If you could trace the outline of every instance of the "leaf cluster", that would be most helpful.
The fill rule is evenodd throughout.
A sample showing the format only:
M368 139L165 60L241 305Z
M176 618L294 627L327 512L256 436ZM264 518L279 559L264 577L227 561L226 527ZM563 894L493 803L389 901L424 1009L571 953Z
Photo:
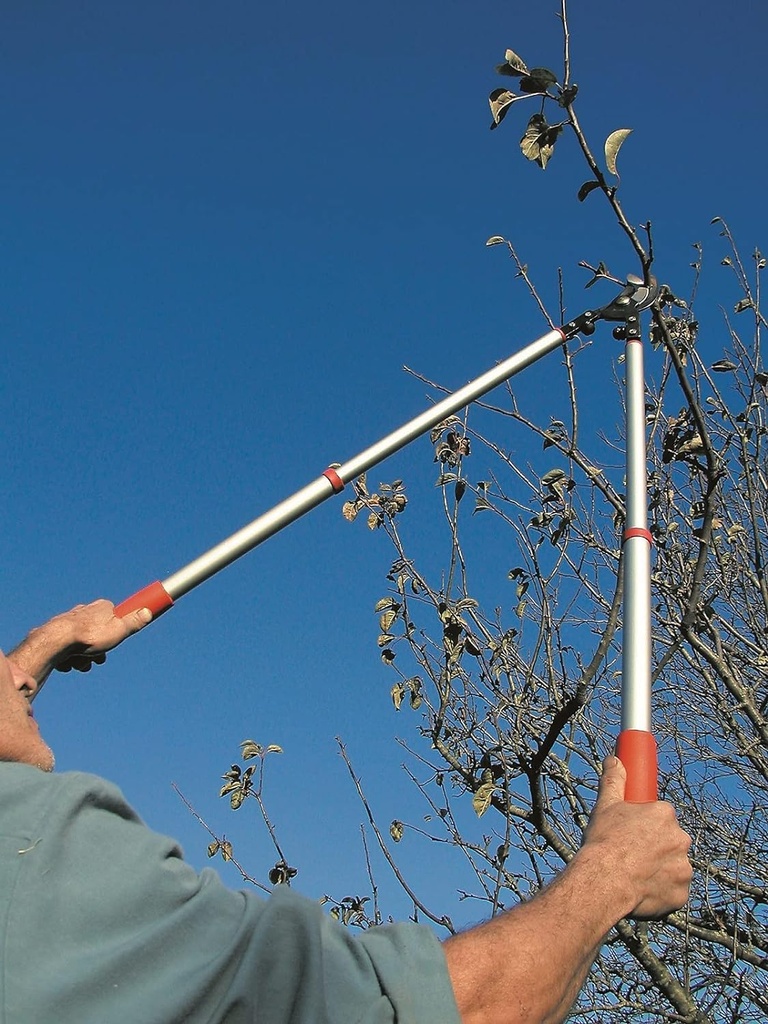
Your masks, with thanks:
M344 503L342 510L344 516L349 522L354 521L362 510L368 509L367 526L374 531L405 510L408 500L404 492L405 488L402 480L397 480L390 484L382 483L377 491L372 492L368 491L366 474L362 474L354 483L356 497Z
M578 93L578 85L568 83L568 72L566 67L565 84L561 85L555 72L548 67L536 67L529 69L526 63L515 51L507 49L504 61L496 66L496 73L517 79L518 93L509 88L496 88L489 94L489 104L492 116L491 130L497 129L514 104L536 98L540 99L540 109L530 115L520 141L520 148L524 157L545 170L554 153L555 146L564 129L568 127L580 132L573 105ZM621 128L610 133L604 144L605 165L608 173L618 179L617 159L619 151L633 129ZM615 186L610 186L590 156L596 176L581 185L577 193L580 203L595 189L601 189L611 196L615 193ZM550 120L546 110L559 107L558 118ZM503 239L498 235L486 244L495 244Z

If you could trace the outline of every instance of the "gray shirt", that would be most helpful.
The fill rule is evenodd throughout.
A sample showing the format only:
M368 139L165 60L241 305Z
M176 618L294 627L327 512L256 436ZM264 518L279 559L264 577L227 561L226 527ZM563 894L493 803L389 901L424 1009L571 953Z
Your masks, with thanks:
M175 842L148 829L126 803L118 789L100 778L80 773L48 774L24 764L0 764L0 1024L247 1024L460 1024L441 946L429 928L406 923L373 928L356 936L327 916L318 905L281 886L266 900L253 893L228 890L210 868L199 874L184 862Z

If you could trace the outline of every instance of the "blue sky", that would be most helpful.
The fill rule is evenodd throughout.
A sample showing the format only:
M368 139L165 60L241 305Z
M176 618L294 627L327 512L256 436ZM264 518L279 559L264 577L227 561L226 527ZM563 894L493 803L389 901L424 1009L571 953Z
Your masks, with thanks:
M2 341L3 479L0 643L9 648L28 627L79 601L103 595L118 601L155 578L163 578L286 496L424 409L428 390L401 370L405 364L454 388L545 331L501 251L483 245L493 233L512 238L551 302L561 266L571 314L587 306L578 260L606 260L617 274L638 270L598 196L575 201L584 174L571 139L563 138L545 174L520 158L518 142L526 116L513 110L498 132L489 132L488 92L503 82L492 71L510 46L532 65L562 66L557 5L415 0L369 5L340 0L325 5L163 0L127 4L38 1L0 4L0 101L2 105L0 335ZM233 819L217 796L220 779L246 736L285 750L269 764L268 800L302 891L362 891L366 878L356 831L363 816L334 745L343 736L383 823L417 813L393 738L415 725L394 713L388 693L394 680L378 660L375 602L384 592L390 553L383 539L343 522L337 498L197 590L88 677L54 679L36 706L37 719L57 752L59 768L91 770L115 780L152 826L179 838L192 862L202 866L208 839L170 788L174 780L212 825L238 841L241 859L262 875L275 858L250 810ZM693 241L702 241L713 265L722 255L712 216L724 216L747 251L766 240L764 39L768 21L764 5L649 1L633 15L625 5L598 0L571 4L572 50L581 121L598 150L610 130L634 128L620 156L623 200L633 222L653 221L660 276L686 292ZM414 536L437 564L443 551L434 537L434 469L426 440L371 473L373 481L406 478ZM449 871L416 862L439 897L459 884ZM531 372L530 395L545 402L545 374Z

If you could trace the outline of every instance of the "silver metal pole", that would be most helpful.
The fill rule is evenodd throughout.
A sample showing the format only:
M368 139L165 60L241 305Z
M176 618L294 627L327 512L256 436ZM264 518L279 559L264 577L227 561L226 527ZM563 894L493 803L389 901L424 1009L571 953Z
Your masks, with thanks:
M622 663L622 727L617 744L617 753L627 771L625 799L631 802L653 802L658 797L658 765L656 741L651 730L651 556L652 539L647 522L647 471L644 376L642 343L637 312L633 311L626 321L625 365L626 369L626 518L623 540L624 560L624 617Z
M647 478L645 396L642 343L639 338L628 338L625 351L626 383L626 515L624 549L625 568L624 583L624 613L622 679L622 729L651 731L651 620L650 555L651 547L647 516Z
M168 597L167 606L256 546L342 489L344 485L400 449L425 432L488 392L563 343L567 335L560 329L554 329L461 388L343 464L327 470L323 475L158 584ZM130 610L129 602L140 608L129 598L118 607L121 615Z

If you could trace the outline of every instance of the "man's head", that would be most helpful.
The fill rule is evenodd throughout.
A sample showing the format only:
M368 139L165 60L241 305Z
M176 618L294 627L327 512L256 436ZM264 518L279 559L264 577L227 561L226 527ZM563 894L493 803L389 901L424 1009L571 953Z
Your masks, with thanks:
M37 686L35 679L17 666L0 651L0 761L25 763L47 771L53 770L54 758L51 750L41 737L37 724L32 716L32 710L29 698L35 693Z

